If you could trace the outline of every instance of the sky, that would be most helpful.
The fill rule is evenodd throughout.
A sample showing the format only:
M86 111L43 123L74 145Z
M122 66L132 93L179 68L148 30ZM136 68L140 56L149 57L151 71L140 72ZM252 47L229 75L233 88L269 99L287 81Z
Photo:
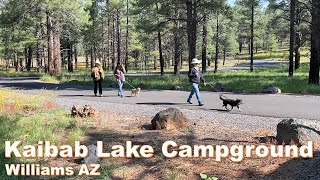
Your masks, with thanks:
M229 4L233 5L236 1L237 0L228 0ZM263 1L263 7L266 7L268 3L267 2L266 0L264 3Z

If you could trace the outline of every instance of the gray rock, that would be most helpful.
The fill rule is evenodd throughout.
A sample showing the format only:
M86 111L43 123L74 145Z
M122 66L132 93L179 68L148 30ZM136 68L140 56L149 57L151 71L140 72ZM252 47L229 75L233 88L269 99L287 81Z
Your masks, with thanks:
M97 157L96 152L97 147L94 145L89 145L88 147L88 151L89 151L88 155L85 159L84 157L84 163L87 164L95 164L99 162L101 160Z
M190 123L189 119L184 115L180 108L171 108L158 112L155 117L151 121L153 129L156 130L163 130L161 129L170 130L174 130L181 129L187 127Z
M273 85L267 85L269 86L265 86L262 91L262 93L275 94L281 94L281 89Z
M172 90L180 91L183 90L183 87L181 86L175 85L171 87L171 91Z
M320 124L316 122L311 121L299 120L289 119L285 119L280 122L277 126L277 140L279 144L280 144L284 142L285 144L289 144L293 143L299 145L306 145L309 141L313 141L313 142L315 146L319 146L320 144Z

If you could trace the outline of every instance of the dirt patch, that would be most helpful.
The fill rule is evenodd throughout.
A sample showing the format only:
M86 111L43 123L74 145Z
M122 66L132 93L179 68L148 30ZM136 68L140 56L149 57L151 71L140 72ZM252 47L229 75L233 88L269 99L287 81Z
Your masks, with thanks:
M209 158L179 158L169 159L163 156L161 152L161 147L164 142L170 140L177 142L179 144L196 145L233 145L260 144L256 137L263 137L276 136L275 131L268 129L257 129L256 131L239 129L227 125L204 123L194 123L186 129L178 131L153 131L149 129L151 126L150 120L154 117L141 116L131 113L111 111L104 112L108 115L99 120L95 119L88 130L82 142L87 145L94 144L98 141L104 141L105 148L109 150L112 145L124 145L126 141L131 141L135 144L142 145L151 145L155 150L155 157L147 159L142 158L122 159L102 159L101 163L102 167L100 171L103 177L107 177L111 179L126 179L130 180L143 179L149 180L156 179L199 179L199 174L204 173L208 175L228 180L233 179L293 179L296 177L320 177L316 168L320 167L319 163L320 158L317 154L314 159L283 159L267 158L263 159L255 157L245 160L239 163L232 162L230 159L223 159L221 163ZM79 164L69 161L59 160L59 163L72 165L78 168ZM309 166L310 170L305 168Z

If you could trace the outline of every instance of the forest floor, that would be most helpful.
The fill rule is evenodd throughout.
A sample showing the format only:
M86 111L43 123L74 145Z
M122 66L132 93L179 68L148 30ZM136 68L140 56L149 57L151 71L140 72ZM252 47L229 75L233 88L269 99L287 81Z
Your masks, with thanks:
M58 144L71 142L66 140L66 136L81 140L84 145L96 144L96 141L104 141L106 150L113 145L124 145L126 141L131 141L135 144L144 145L151 145L155 150L155 157L147 159L143 158L124 159L114 158L101 160L101 176L92 178L91 179L100 179L151 180L156 179L171 180L200 179L200 173L223 180L240 179L319 179L320 161L320 156L317 148L313 159L304 159L300 158L290 159L268 158L246 158L241 162L237 163L227 159L218 162L211 158L177 158L171 159L165 158L161 152L161 147L164 142L170 140L180 145L256 145L263 144L267 136L276 136L276 126L283 118L267 117L250 115L232 114L222 111L208 111L200 109L192 109L182 108L183 113L191 120L189 127L179 131L157 131L151 130L151 119L160 111L166 109L166 106L146 105L137 105L107 102L98 100L90 101L86 99L60 98L56 96L54 91L42 90L30 97L33 102L38 97L50 97L50 107L60 107L66 116L73 105L92 105L102 112L102 117L86 120L73 119L68 118L62 123L58 119L61 115L56 117L51 114L56 120L45 118L38 118L36 123L29 123L40 125L32 128L35 131L24 131L30 127L18 120L15 126L9 126L1 131L2 135L12 134L8 131L18 132L25 137L35 137L23 143L32 143L39 139L50 138L41 134L54 127L60 127L52 134L61 141L53 141ZM78 160L56 158L41 160L43 165L52 166L70 166L78 170L80 165ZM18 94L23 97L29 97L31 92L20 90ZM69 135L77 127L82 127L80 132L75 135ZM89 177L73 177L69 179L89 179ZM37 136L32 136L33 132L41 129ZM32 109L28 109L28 113L38 114ZM11 140L16 138L4 136ZM21 127L14 131L13 127ZM76 124L70 123L76 120ZM29 99L26 103L31 104Z

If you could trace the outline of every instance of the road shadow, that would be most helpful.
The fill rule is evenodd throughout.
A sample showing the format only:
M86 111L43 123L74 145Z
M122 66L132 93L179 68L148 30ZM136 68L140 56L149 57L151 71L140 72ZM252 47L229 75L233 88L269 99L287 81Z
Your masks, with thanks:
M138 105L186 105L189 103L177 103L163 102L149 102L147 103L135 103Z
M221 112L230 112L230 110L222 109L209 109L209 110Z
M314 154L314 158L296 158L290 159L282 164L279 164L279 167L271 172L266 174L262 174L262 173L253 168L242 170L242 175L238 178L240 179L244 178L249 179L273 180L277 179L286 180L319 180L320 178L320 151L315 151Z

